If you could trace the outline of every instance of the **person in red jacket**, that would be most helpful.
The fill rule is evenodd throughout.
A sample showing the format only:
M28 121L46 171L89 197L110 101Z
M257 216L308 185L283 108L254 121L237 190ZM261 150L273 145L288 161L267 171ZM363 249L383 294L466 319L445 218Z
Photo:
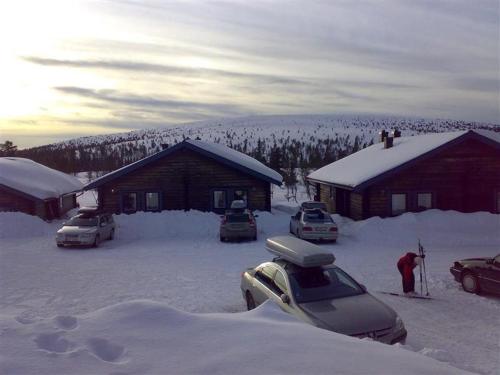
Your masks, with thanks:
M422 258L413 252L409 252L399 259L397 263L397 267L402 277L403 292L406 294L415 294L415 278L413 273L413 269L422 262Z

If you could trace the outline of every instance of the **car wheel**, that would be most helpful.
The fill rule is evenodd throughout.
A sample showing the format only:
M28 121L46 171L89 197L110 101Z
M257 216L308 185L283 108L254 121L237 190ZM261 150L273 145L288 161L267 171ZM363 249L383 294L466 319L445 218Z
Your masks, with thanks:
M247 310L249 311L255 309L256 305L254 299L252 295L248 290L246 293L246 298Z
M289 233L293 234L292 227L290 223L289 228Z
M477 293L480 291L480 287L478 279L473 273L469 272L468 272L463 275L462 280L462 286L465 291L471 293Z
M65 246L62 244L57 244L57 247L62 248Z
M95 248L97 248L99 246L100 242L100 236L97 234L94 241L93 246Z
M225 236L224 238L221 234L220 239L220 241L223 242L225 242Z
M112 229L109 236L109 240L113 240L114 238L114 229Z
M295 234L297 238L301 238L299 234L299 231L297 227L296 232Z

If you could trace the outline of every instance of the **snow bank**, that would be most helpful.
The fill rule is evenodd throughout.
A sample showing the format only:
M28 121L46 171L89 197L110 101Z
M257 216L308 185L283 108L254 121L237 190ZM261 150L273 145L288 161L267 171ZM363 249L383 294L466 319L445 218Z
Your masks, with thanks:
M282 311L274 304L268 303L251 312L236 314L189 314L171 308L164 304L145 300L117 304L91 313L79 316L58 316L35 322L19 322L4 316L0 318L0 325L4 337L0 342L3 357L0 363L0 373L38 374L64 374L73 373L86 374L109 373L147 374L324 374L328 373L345 374L466 374L466 372L410 351L366 340L360 340L319 329L298 321Z
M56 170L52 169L28 159L11 157L2 157L0 160L0 183L11 188L36 198L40 199L57 198L61 195L82 189L83 185L77 178Z
M23 239L27 238L52 235L54 237L58 224L48 223L38 217L18 212L0 212L0 238L14 238Z

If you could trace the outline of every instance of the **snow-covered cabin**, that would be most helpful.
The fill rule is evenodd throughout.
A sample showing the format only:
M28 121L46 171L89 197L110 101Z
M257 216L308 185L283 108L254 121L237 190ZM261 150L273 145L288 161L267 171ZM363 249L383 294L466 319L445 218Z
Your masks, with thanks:
M81 190L83 185L77 178L56 170L52 169L28 159L13 157L0 157L0 211L18 211L37 216L45 220L57 218L76 206L76 192Z
M486 130L470 130L466 131L427 134L418 136L400 137L397 131L390 136L384 132L380 142L314 171L307 177L308 183L314 186L316 191L316 199L326 203L332 213L337 213L358 220L374 216L389 217L409 211L414 212L433 208L465 212L484 211L500 214L500 133Z
M204 211L222 212L229 207L233 200L244 200L248 208L256 210L271 210L271 184L282 185L282 176L255 159L223 145L188 139L180 143L103 176L87 184L84 190L98 190L98 206L110 212L119 213L133 213L137 211L186 210L193 209Z

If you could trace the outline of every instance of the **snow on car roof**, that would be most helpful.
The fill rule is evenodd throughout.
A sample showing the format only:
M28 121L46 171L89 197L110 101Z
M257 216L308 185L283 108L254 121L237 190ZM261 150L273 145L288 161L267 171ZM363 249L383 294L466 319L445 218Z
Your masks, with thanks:
M56 198L62 195L72 192L82 190L83 184L76 178L67 174L50 168L26 158L10 157L0 157L0 184L35 198L40 199Z
M386 149L382 141L323 167L309 174L308 178L314 180L346 186L353 188L367 181L404 164L416 158L450 142L468 133L474 133L487 138L496 142L500 142L500 134L491 131L482 130L464 131L428 134L416 136L400 137L394 138L393 147Z
M330 252L324 250L320 247L303 240L288 236L277 236L266 239L266 250L279 257L301 267L314 267L331 264L335 261L335 256Z

